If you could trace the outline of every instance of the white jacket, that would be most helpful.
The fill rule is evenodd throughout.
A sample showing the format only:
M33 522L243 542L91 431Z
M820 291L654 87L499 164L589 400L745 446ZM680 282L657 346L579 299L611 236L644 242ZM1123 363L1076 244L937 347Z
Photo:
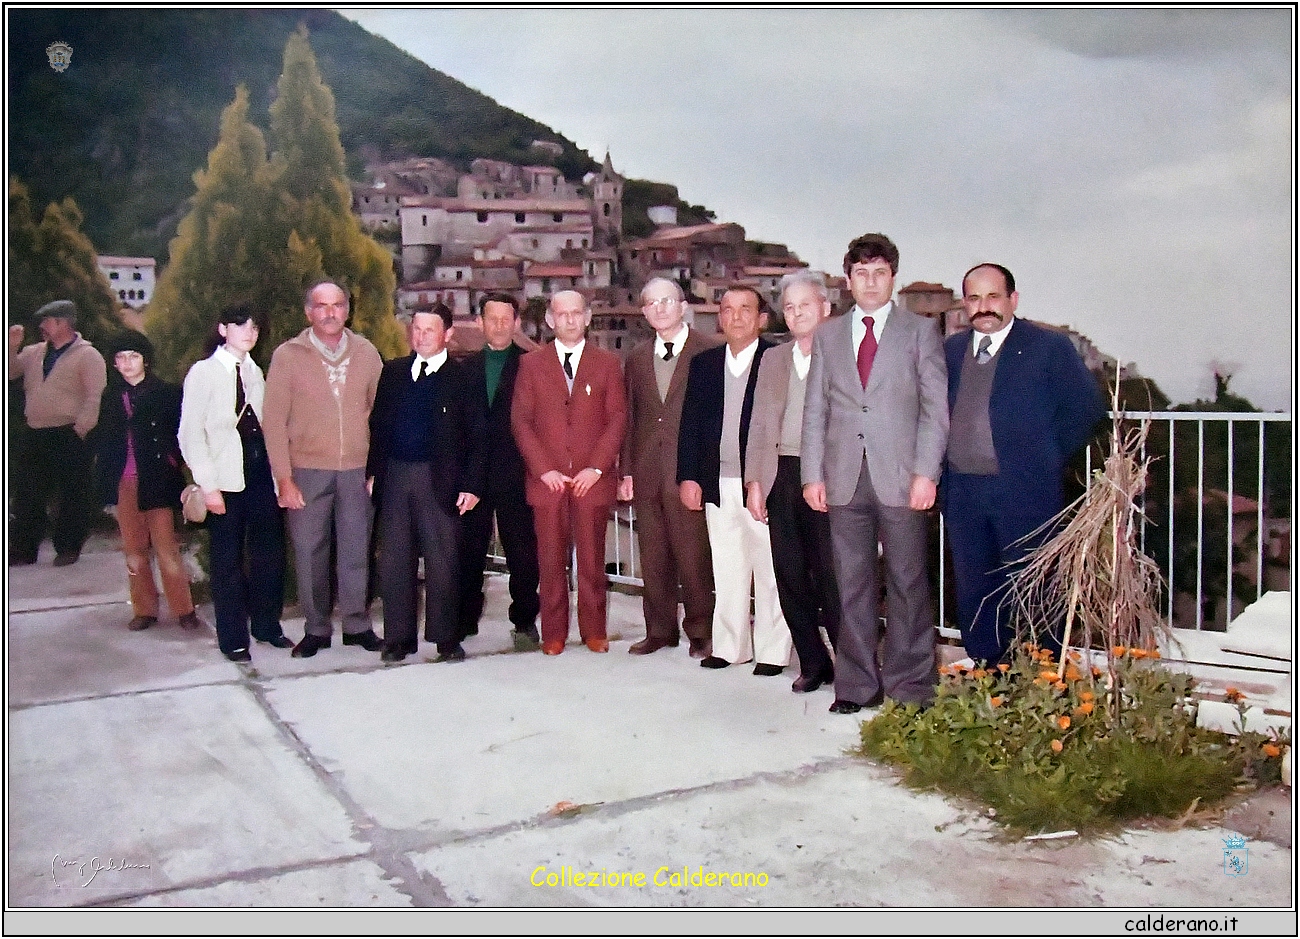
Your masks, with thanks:
M234 373L222 359L229 355L220 350L194 364L184 379L181 417L178 435L181 451L196 483L206 492L218 491L239 492L245 488L242 443L236 424ZM243 365L246 402L260 421L262 417L265 383L263 372L249 355Z

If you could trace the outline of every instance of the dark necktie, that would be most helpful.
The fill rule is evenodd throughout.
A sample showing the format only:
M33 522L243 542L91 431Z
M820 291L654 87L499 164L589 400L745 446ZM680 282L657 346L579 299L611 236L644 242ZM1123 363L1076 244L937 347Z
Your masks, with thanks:
M991 341L990 336L984 336L980 341L976 357L977 364L985 364L993 357L990 351Z
M416 379L418 381L422 380L427 377L428 373L429 363L427 360L421 360L420 367Z
M874 334L874 321L872 316L863 316L863 322L866 326L866 333L858 349L857 360L857 367L863 389L866 389L878 344Z
M669 361L673 358L674 352L673 348L674 342L665 342L665 353L663 357L663 361Z
M236 365L235 374L236 393L235 402L235 408L237 415L241 416L246 404L246 400L242 377L242 362Z
M567 351L564 355L563 369L567 379L571 384L574 378L574 373L571 362L571 357L573 353Z

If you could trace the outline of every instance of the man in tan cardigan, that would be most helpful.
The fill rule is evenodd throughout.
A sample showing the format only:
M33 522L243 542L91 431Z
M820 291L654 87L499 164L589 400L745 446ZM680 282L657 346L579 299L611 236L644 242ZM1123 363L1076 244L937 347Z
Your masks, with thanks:
M383 362L368 339L344 327L349 314L348 295L337 285L326 280L311 287L303 303L310 327L274 350L266 383L263 425L269 459L295 553L299 600L305 616L305 637L293 648L293 657L308 657L331 645L330 535L333 528L337 570L338 607L342 621L343 643L376 652L381 644L372 627L367 602L370 536L373 513L364 475L369 448L369 419Z
M77 309L73 301L56 300L40 308L34 316L44 340L19 351L25 334L22 325L10 326L8 363L11 376L22 375L25 395L25 419L31 433L28 463L19 477L23 483L13 498L14 521L11 531L10 565L34 564L47 524L47 505L53 492L56 512L52 537L56 553L55 566L75 564L88 534L91 491L90 452L84 440L98 422L100 400L106 384L106 364L101 354L75 330Z

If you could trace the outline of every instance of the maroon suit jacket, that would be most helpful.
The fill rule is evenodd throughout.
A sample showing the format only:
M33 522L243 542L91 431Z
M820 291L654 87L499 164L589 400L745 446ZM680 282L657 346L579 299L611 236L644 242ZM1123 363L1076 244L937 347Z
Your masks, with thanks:
M626 406L621 367L618 357L588 341L582 352L571 395L553 341L521 357L512 400L511 428L527 467L526 493L529 504L536 505L550 493L539 477L553 469L571 477L589 467L600 469L603 475L587 496L602 501L615 502L618 480L618 459L626 425Z

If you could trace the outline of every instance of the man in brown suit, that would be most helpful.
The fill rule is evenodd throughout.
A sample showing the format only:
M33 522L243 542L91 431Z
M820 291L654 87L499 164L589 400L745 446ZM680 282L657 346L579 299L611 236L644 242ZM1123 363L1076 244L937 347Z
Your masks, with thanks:
M676 481L678 438L689 363L698 352L717 344L684 324L685 304L680 286L665 278L652 278L641 291L642 311L658 336L639 345L626 358L625 381L628 404L628 431L623 445L619 499L634 502L643 582L643 607L647 636L630 647L629 653L640 656L679 644L677 613L679 593L685 610L682 630L686 633L692 658L710 656L714 582L708 534L703 514L686 509L681 502Z
M545 319L556 340L521 357L512 402L512 430L527 467L526 496L534 510L540 575L542 651L549 656L562 653L570 625L566 567L571 545L577 549L578 618L580 637L592 652L607 652L605 542L609 512L617 496L616 470L626 422L626 405L620 364L616 355L586 343L585 331L592 318L586 299L577 291L563 291L552 296Z

